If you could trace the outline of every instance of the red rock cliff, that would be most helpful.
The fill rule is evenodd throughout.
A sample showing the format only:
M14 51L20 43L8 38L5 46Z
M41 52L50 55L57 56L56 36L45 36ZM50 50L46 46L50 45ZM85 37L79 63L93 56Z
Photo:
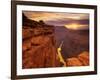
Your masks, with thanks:
M56 58L57 54L55 40L54 35L54 27L49 25L47 25L42 21L38 22L30 20L29 20L24 16L23 26L22 33L23 40L22 44L23 42L22 46L23 52L22 65L23 63L22 67L25 68L39 68L50 67L54 67L58 66L58 62Z

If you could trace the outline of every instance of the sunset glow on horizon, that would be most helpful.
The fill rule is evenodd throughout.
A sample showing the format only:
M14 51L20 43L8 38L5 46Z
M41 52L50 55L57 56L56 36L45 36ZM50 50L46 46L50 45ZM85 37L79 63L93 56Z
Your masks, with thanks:
M82 29L85 27L89 26L87 25L83 24L85 25L74 23L70 24L67 24L63 27L67 27L66 28L75 30Z
M32 11L25 11L23 12L29 19L37 21L42 20L47 24L57 26L63 26L69 29L75 29L73 30L82 29L88 29L89 25L89 14L83 13L73 13L61 12L63 13L59 12L46 12Z

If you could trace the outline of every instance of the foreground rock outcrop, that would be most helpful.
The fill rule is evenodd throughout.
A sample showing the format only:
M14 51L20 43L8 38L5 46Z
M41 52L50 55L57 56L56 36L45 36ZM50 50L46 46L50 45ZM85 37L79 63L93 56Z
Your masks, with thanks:
M54 36L54 27L49 25L44 24L43 21L37 22L29 20L24 16L23 29L22 31L23 41L22 47L23 51L22 49L23 53L23 61L22 59L23 68L41 68L50 67L54 67L58 66L57 55L56 44ZM30 25L31 24L33 25Z
M67 66L88 66L89 64L89 53L86 51L85 51L81 53L75 57L70 58L66 59L66 62Z

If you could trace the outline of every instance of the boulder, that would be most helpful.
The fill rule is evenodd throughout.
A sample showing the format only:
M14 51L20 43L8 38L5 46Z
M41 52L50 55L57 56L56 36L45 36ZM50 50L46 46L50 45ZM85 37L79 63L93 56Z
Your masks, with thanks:
M82 52L79 56L78 54L78 59L84 64L82 65L88 66L89 64L89 53L86 51Z
M67 66L82 66L82 63L78 58L74 57L73 58L69 58L66 60L67 64Z

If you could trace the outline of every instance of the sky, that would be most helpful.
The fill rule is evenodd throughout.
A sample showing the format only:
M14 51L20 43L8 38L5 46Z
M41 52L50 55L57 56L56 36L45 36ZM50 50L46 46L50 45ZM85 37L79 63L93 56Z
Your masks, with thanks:
M47 24L53 25L56 26L63 26L70 29L75 29L73 30L78 29L88 29L89 27L89 14L81 13L75 13L61 12L46 12L32 11L24 11L23 13L30 19L37 21L42 20Z

